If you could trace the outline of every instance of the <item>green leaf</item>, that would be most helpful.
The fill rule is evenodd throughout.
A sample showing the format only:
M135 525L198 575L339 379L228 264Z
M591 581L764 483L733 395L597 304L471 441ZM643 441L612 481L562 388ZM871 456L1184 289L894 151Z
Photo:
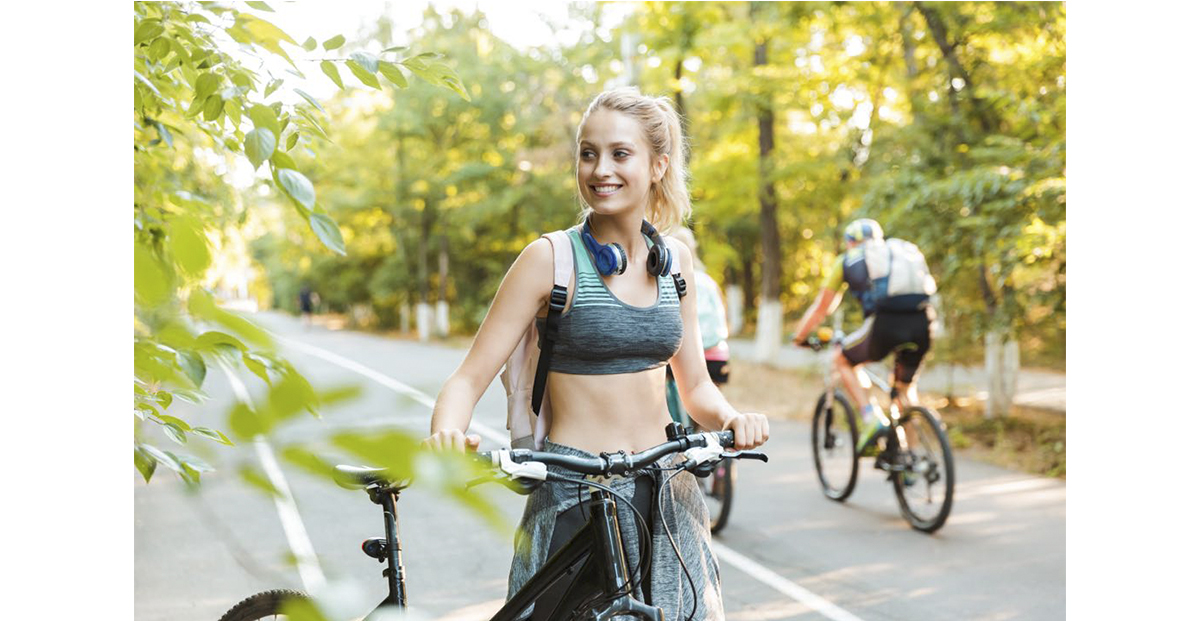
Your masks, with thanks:
M257 127L246 135L244 148L246 156L251 162L256 171L263 162L269 159L276 151L276 136L269 128Z
M142 475L146 483L148 484L156 468L157 463L153 457L146 451L139 446L135 445L135 466Z
M194 90L196 99L205 99L210 95L216 92L221 85L222 81L220 76L211 72L206 72L201 74L197 77Z
M249 7L263 11L270 12L274 12L265 2L254 0L248 0L246 3Z
M151 251L144 246L135 243L134 266L134 274L135 294L145 305L154 306L159 304L167 299L171 289L170 281L161 264Z
M237 102L230 99L226 99L225 104L225 111L226 115L234 124L235 128L241 125L242 117L242 112L241 107Z
M167 415L159 415L159 418L165 423L173 425L183 432L187 432L192 430L191 426L181 419Z
M314 38L310 36L310 37L306 39L302 46L306 51L314 51L318 44Z
M323 113L325 113L325 111L318 101L313 97L299 88L294 88L293 90L300 95L307 101L312 105Z
M171 133L163 123L156 121L155 120L154 125L159 135L159 139L167 144L168 148L173 148L173 138Z
M170 220L167 227L167 243L174 261L185 275L195 277L203 275L211 263L211 256L203 225L198 219L189 217L178 217Z
M394 46L383 50L381 53L386 53L403 51L408 49L408 46Z
M345 42L345 37L340 34L325 41L322 45L325 50L333 50L338 48L342 46Z
M223 112L224 102L219 95L210 95L206 101L204 107L204 118L208 121L214 121L218 120Z
M173 394L177 397L189 403L196 404L200 404L209 397L202 391L196 390L196 391L184 389L174 389Z
M393 63L383 61L379 63L379 73L394 84L401 88L407 88L408 82L400 69Z
M247 114L256 127L260 127L270 130L277 141L281 131L278 119L278 113L270 107L260 104L255 104L247 113Z
M256 436L265 433L269 430L260 416L253 411L245 403L237 403L230 412L228 423L229 428L235 436L243 440L251 440Z
M246 350L246 346L237 338L224 332L214 331L209 331L199 335L196 339L196 349L213 351L219 346L230 346L236 348L239 352Z
M278 490L274 486L267 477L262 474L255 468L246 465L239 468L239 475L243 481L252 487L264 492L273 497L283 497L283 494Z
M148 444L139 444L138 447L157 462L180 474L183 474L183 466L175 456L158 448Z
M165 409L169 407L173 402L174 398L171 392L165 390L157 392L154 396L154 399Z
M163 58L171 50L169 41L164 37L159 37L154 40L149 47L148 54L151 59L157 61Z
M315 213L310 216L309 221L310 227L324 245L341 255L346 255L344 240L336 223L328 215Z
M263 94L264 98L268 97L285 82L281 79L273 79L268 85L265 90Z
M270 384L271 380L268 374L266 361L261 357L250 352L244 352L242 358L243 362L248 369L264 381L265 383Z
M164 32L164 28L160 20L156 19L144 19L135 30L134 39L134 45L136 46L144 42L160 35Z
M173 441L181 445L185 445L187 440L183 431L175 425L168 423L161 426L165 434Z
M378 59L375 55L365 52L360 52L351 53L350 57L350 61L359 65L364 69L372 73L376 73L378 70Z
M328 60L324 60L320 64L321 69L339 88L344 90L345 87L341 77L335 64Z
M288 138L286 146L286 150L290 151L295 146L297 142L299 137L299 132L294 133Z
M305 207L311 210L315 201L315 191L311 182L308 178L298 171L286 168L277 170L277 179L279 184L289 196Z
M218 430L216 430L204 427L195 427L192 431L196 434L205 437L222 444L230 446L234 446L234 443L224 434Z
M286 153L280 150L276 150L270 160L276 169L288 168L291 169L296 169L297 167L293 159ZM295 138L296 134L294 132L290 137Z
M368 71L352 60L346 62L347 66L351 71L364 85L380 89L380 83L373 73Z
M186 351L178 351L177 358L183 371L197 388L201 387L206 376L207 368L201 356L194 352Z

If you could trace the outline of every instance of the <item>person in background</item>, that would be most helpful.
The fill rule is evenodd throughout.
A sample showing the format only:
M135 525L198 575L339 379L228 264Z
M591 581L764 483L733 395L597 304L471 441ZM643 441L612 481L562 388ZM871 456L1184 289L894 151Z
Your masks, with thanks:
M691 252L695 271L694 286L697 302L697 315L706 364L710 378L719 387L727 383L729 376L729 348L727 340L729 333L725 306L719 285L708 273L699 256L695 237L691 230L683 225L672 231L670 235L683 243ZM672 417L675 421L687 426L694 426L683 407L671 369L668 368L667 398Z

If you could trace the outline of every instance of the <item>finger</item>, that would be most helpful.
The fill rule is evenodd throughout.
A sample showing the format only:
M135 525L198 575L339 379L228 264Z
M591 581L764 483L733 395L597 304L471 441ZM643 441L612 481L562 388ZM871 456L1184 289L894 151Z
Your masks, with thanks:
M460 433L456 433L452 435L452 446L455 451L460 452L465 452L465 437Z
M472 451L476 451L479 447L482 439L480 435L476 434L470 434L466 436L466 441L467 445Z

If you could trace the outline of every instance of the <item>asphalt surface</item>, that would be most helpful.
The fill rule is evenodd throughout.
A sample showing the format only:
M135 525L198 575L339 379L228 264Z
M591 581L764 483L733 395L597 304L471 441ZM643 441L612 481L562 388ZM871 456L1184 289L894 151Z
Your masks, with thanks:
M773 419L771 440L763 447L771 463L742 462L730 524L717 540L727 620L949 620L1062 619L1066 608L1066 488L1065 483L959 459L954 509L945 528L931 536L912 530L900 516L890 485L863 460L857 490L845 504L825 500L815 479L807 424ZM135 614L142 621L215 619L242 598L270 588L312 589L324 580L323 592L337 592L367 609L387 593L380 565L358 550L362 539L382 535L382 514L364 495L280 462L306 537L316 555L317 578L302 579L277 503L242 482L236 471L245 464L261 468L263 450L249 443L230 448L195 439L186 448L218 468L205 476L200 493L192 492L164 469L148 485L135 475ZM271 436L271 454L295 443L320 443L334 430L403 428L422 433L428 430L429 401L397 392L398 382L432 398L465 354L465 350L303 326L291 317L261 313L256 318L280 336L284 354L317 386L362 385L362 398L323 412L320 419L301 417ZM405 491L399 500L400 528L410 601L428 620L459 621L488 618L504 602L513 531L525 499L498 486L475 487L497 505L510 526L498 532L462 505L418 486ZM201 406L182 404L179 415L194 424L222 428L236 396L226 375L212 368L205 386L212 399ZM475 422L504 433L504 393L498 381L489 388L476 411ZM263 391L262 382L247 374L239 379L253 394ZM499 441L485 439L484 448L499 447Z

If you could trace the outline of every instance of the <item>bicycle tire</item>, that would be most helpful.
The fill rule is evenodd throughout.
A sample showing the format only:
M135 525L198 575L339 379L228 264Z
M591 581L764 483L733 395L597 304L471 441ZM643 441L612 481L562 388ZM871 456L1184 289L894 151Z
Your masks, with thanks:
M899 426L917 429L909 424L915 420L931 430L936 437L935 447L942 461L933 463L937 464L936 468L913 474L918 480L910 485L905 480L908 473L913 471L907 468L904 472L892 472L892 483L903 516L914 529L928 533L934 533L946 523L952 507L955 476L954 463L949 439L944 423L934 411L922 406L911 406L900 418ZM931 486L939 481L930 481L933 474L938 474L938 480L944 483L945 490L935 513L928 517L919 516L909 501L908 494L911 488L920 486L923 477L927 498ZM925 456L913 455L914 468ZM915 439L924 445L929 438L919 437ZM906 440L909 445L913 445L913 440ZM921 437L921 431L916 434Z
M310 600L306 593L288 589L276 589L255 594L242 600L222 616L219 621L256 621L267 619L288 618L285 616L281 616L283 607L286 602L297 599L304 600Z
M856 411L839 391L834 391L834 403L827 407L826 402L826 393L819 398L812 419L812 447L817 476L826 497L839 502L843 501L850 496L855 487L858 473L858 459L856 451L858 436ZM848 461L841 467L848 467L849 471L846 482L839 487L831 479L830 467L841 461ZM832 445L828 443L829 432L836 426L839 432L832 438Z
M731 511L737 472L735 459L728 458L723 460L703 484L705 495L715 499L720 508L713 514L710 506L710 533L715 535L725 527L728 522Z

